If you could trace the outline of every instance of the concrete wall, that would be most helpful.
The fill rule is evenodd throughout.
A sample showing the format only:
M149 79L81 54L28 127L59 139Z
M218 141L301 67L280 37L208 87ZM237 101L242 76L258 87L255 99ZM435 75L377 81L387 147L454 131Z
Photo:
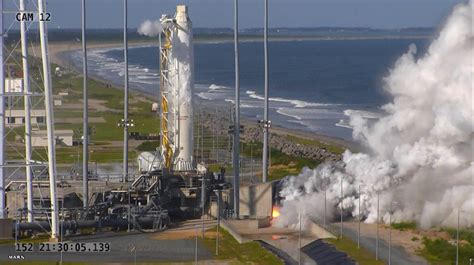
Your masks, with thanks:
M321 226L317 224L312 221L309 221L309 227L308 227L310 232L317 237L322 239L327 238L337 238L336 236Z
M247 216L252 218L265 217L271 216L272 211L273 189L272 190L273 183L261 183L256 185L248 186L240 186L240 216Z

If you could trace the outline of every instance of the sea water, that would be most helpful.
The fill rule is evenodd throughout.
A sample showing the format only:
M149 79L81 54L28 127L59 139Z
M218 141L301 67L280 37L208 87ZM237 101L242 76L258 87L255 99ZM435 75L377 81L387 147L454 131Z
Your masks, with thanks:
M348 119L349 113L357 111L366 117L375 119L382 114L381 106L390 101L383 89L383 78L387 75L398 57L407 51L410 44L415 43L422 54L429 40L416 38L400 38L394 39L318 40L304 40L272 41L269 45L269 71L270 118L275 125L351 140L351 131ZM209 100L208 106L234 102L234 64L233 43L227 42L195 43L195 95L201 99L195 104L202 104ZM263 93L264 79L263 42L241 42L240 47L240 59L241 111L244 118L256 121L263 118ZM158 101L159 90L158 47L153 45L129 48L129 79L131 88L156 96ZM123 85L123 52L121 48L100 48L89 51L89 71L93 75L109 81L117 85ZM80 64L81 52L73 52L71 56L73 63Z

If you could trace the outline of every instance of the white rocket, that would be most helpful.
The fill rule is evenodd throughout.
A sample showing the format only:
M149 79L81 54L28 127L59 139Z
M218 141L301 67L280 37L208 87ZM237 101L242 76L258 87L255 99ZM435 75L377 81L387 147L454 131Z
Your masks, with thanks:
M172 164L173 170L180 171L194 170L193 155L193 109L192 98L194 87L194 57L193 40L192 23L188 15L188 10L186 5L177 5L176 14L174 20L174 24L171 28L171 49L169 61L171 64L169 68L173 73L170 77L169 93L172 95L169 99L169 109L174 112L173 118L169 124L170 137L173 147L173 157Z
M174 79L174 86L176 94L177 104L176 108L177 112L177 133L175 136L175 152L173 163L174 170L189 170L193 169L193 109L192 98L194 87L194 55L193 42L192 23L188 15L187 6L178 4L175 17L176 27L173 28L171 38L172 42L171 57L175 64L175 69L177 69L177 74Z

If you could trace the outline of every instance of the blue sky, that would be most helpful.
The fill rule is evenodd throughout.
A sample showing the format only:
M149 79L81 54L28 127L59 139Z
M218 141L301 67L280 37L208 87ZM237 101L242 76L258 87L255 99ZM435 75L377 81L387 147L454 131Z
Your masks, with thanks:
M464 0L270 0L270 27L299 27L342 26L388 28L438 26L450 12L453 6ZM189 5L192 19L196 27L232 27L233 0L129 0L129 24L131 28L137 27L141 22L147 19L158 19L162 13L174 13L174 6L180 2ZM123 0L87 0L88 6L88 28L119 28L122 24ZM81 0L48 0L48 9L52 15L51 28L80 28L80 7ZM263 0L240 0L240 24L242 28L261 27L263 22ZM16 0L4 0L7 9L14 9ZM29 8L33 8L30 0Z

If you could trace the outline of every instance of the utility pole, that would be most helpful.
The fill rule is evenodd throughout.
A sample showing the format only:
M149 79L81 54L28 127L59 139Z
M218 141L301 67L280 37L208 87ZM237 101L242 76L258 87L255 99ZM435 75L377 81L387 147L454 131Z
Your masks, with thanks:
M128 5L127 0L123 1L124 8L123 12L124 22L123 28L124 62L124 78L125 76L124 85L124 127L123 125L124 131L123 156L123 181L126 182L128 181L128 143L129 131L128 104L129 106L128 97L129 76L128 69L128 38L127 34L128 24Z
M34 222L33 207L33 185L32 183L33 179L32 168L29 164L32 162L31 131L31 113L30 108L31 104L30 99L31 92L29 76L28 53L27 28L26 21L22 20L20 24L21 42L22 55L23 77L24 108L25 118L25 152L26 172L27 198L27 218L28 222ZM20 12L25 12L26 10L25 0L20 0L19 4Z
M457 224L456 241L456 265L459 265L459 238L460 222L460 215L461 211L462 210L458 209L457 220Z
M358 192L359 197L358 200L358 247L360 250L360 245L361 227L361 186L363 186L359 184L358 189L359 187Z
M377 205L376 228L376 260L378 260L379 241L379 197L380 193L381 192L377 191Z
M86 26L86 0L82 0L82 39L83 61L83 207L86 211L87 216L89 202L88 183L88 160L89 156L88 152L89 138L88 113L88 91L87 80L88 76L87 65L87 59Z
M298 264L301 265L301 241L302 225L302 219L301 208L299 211L299 225L298 242Z
M206 185L205 177L204 174L202 178L201 189L201 222L202 236L204 239L205 235L204 221L205 209L205 201L206 201L205 197Z
M389 247L388 260L389 258L388 264L391 265L391 250L392 228L392 220L393 208L393 204L398 204L398 202L394 202L392 201L390 205L389 220Z
M234 213L237 219L239 218L240 186L239 165L240 149L240 89L239 66L239 36L238 32L239 28L238 14L238 0L234 0L234 45L235 67L235 99L234 124L233 155L234 186Z
M268 178L268 135L270 124L268 117L269 99L269 79L268 74L269 76L268 70L269 66L268 65L268 0L264 0L264 66L265 70L264 75L264 108L263 131L263 158L262 163L263 167L262 172L263 178L263 182L267 182Z
M199 264L198 263L198 225L195 225L195 265Z
M3 12L3 1L1 1L0 6L0 91L1 95L0 100L0 154L0 219L7 218L6 208L5 183L4 168L3 168L5 160L4 156L5 152L4 144L5 142L5 93L4 58L3 53L4 41Z
M44 89L46 114L48 153L48 168L50 185L51 215L51 239L57 239L59 227L59 223L56 187L56 171L55 148L54 123L52 97L52 84L49 57L49 52L47 30L46 22L40 19L39 23L40 37L40 41L42 60L44 83ZM38 11L40 15L45 14L45 0L38 0Z
M220 190L214 190L217 196L217 227L216 244L216 255L220 254L219 253L219 240L220 234L219 236L220 224L220 216L221 212L220 203L220 199L221 195Z
M324 218L323 223L325 228L326 228L327 222L327 177L325 177L323 178L324 184L323 183L324 187Z
M340 215L340 237L342 240L343 234L343 178L341 174L340 190L341 194L341 198Z
M217 148L216 157L216 161L218 165L219 163L219 136L220 132L218 128L216 131L216 150ZM218 117L218 111L216 107L216 117Z

